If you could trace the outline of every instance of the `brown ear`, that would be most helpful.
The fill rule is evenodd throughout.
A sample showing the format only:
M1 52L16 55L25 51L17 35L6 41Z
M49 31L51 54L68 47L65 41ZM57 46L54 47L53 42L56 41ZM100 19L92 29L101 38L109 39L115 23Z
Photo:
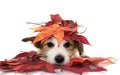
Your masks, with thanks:
M29 41L33 42L35 38L35 36L31 37L27 37L22 39L23 42L28 42Z
M22 39L23 42L28 42L29 41L33 42L35 38L35 36L31 37L27 37ZM42 48L41 42L39 42L41 41L37 42L33 45L37 48Z
M79 54L80 55L82 55L84 51L83 46L83 44L78 42L79 41L74 41L74 45L77 50L78 48Z

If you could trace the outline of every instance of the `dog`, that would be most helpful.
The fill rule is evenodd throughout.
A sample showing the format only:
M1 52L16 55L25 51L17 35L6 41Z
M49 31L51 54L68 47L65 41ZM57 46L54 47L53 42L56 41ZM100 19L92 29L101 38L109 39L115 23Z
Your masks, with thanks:
M52 37L50 38L47 40L46 40L42 45L40 41L33 44L35 47L39 49L38 51L40 58L41 59L46 61L52 64L64 65L68 63L69 62L71 58L75 57L79 57L83 55L84 51L83 48L83 44L78 42L79 41L72 41L74 40L68 41L67 41L63 39L59 47L56 39L57 38ZM31 37L27 37L22 39L23 42L27 42L29 41L33 42L35 38L35 36Z

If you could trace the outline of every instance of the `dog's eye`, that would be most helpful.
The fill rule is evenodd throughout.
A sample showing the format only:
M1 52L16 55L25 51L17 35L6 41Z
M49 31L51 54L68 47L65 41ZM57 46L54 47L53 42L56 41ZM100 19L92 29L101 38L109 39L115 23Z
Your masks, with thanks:
M70 47L70 43L68 42L67 41L64 45L65 48L69 48Z
M46 46L50 47L54 47L54 44L51 42L50 42L46 44L48 45Z

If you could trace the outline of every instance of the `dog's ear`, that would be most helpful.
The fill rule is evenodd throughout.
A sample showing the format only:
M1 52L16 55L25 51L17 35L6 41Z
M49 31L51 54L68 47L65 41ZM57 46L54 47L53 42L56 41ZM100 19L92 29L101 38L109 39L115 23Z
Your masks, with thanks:
M31 37L27 37L22 39L23 42L28 42L29 41L33 42L35 38L35 36Z
M23 42L28 42L29 41L33 42L35 38L35 36L31 37L27 37L22 39ZM37 48L41 48L40 49L44 46L42 46L40 41L38 42L37 42L33 45Z
M83 44L77 41L74 41L74 45L77 50L79 51L79 55L83 55L84 51Z

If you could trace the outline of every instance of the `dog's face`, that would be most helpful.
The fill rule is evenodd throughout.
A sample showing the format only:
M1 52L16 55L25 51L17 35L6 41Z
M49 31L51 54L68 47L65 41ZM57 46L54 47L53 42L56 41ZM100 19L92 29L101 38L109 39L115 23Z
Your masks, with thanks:
M83 44L80 43L76 41L69 41L69 42L65 40L64 39L58 47L58 44L56 39L52 37L52 38L49 39L42 44L39 42L38 42L33 45L37 48L39 48L39 50L40 58L48 62L53 64L64 65L68 63L70 59L70 58L75 57L80 57L78 56L82 55L83 51ZM36 38L34 37L30 37L28 38L24 38L23 40L24 42L31 41L32 41Z

